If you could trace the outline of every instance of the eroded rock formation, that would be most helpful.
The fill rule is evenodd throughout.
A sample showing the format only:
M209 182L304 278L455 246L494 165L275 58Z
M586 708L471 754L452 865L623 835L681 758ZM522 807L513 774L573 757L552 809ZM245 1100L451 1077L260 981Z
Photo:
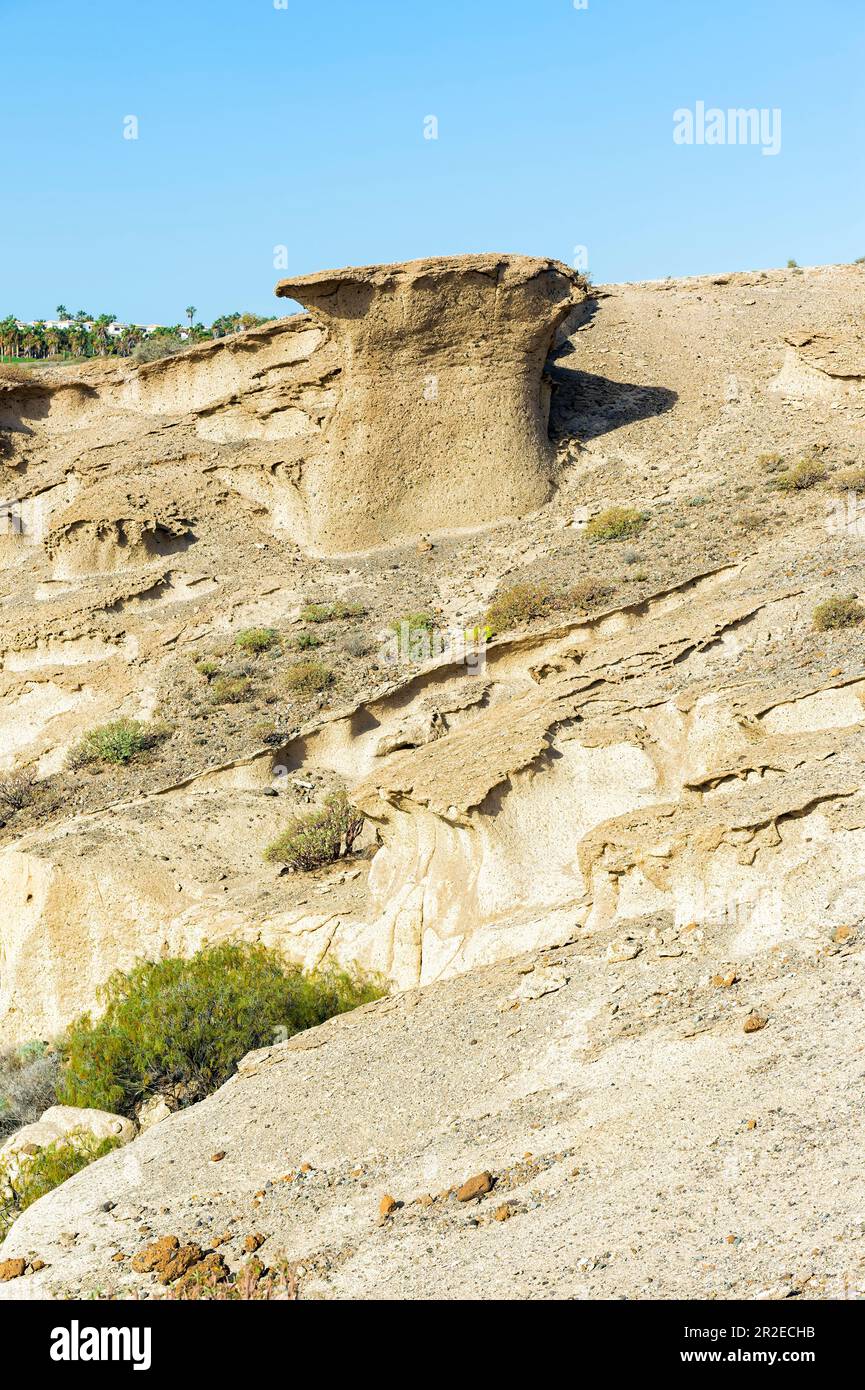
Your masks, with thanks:
M580 277L558 261L517 256L475 255L327 272L280 281L275 293L301 302L329 334L343 368L334 409L304 460L300 485L306 501L309 543L326 554L409 539L429 530L465 529L531 511L548 499L551 486L552 451L548 439L549 392L541 375L556 329L587 293Z

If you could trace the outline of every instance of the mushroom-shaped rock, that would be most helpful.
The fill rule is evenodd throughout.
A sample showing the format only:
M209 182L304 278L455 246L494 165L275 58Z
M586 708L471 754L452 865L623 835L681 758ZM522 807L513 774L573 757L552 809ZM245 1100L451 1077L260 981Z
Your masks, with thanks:
M302 467L310 546L324 553L337 553L411 539L426 531L469 528L528 512L543 503L551 491L552 453L547 430L549 397L541 373L557 327L586 295L585 282L564 264L550 259L488 254L444 258L327 272L280 281L275 293L298 300L328 333L342 367L337 402Z

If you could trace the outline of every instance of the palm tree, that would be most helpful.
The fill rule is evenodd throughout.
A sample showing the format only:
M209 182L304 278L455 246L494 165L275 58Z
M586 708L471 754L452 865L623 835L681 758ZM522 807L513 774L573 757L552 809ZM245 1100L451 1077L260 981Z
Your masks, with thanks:
M197 311L196 306L191 305L186 307L185 312L189 322L190 328L192 327L194 318Z
M10 313L0 321L0 356L15 357L19 355L18 351L20 334L16 317Z
M69 320L71 316L65 305L59 304L56 309L56 316L58 320L63 321Z

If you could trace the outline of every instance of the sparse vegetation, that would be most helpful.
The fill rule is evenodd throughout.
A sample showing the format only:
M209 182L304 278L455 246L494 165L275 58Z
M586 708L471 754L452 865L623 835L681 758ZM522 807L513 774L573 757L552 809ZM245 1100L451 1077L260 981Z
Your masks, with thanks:
M225 675L214 679L211 686L210 698L214 704L232 704L241 703L249 698L252 692L252 683L246 676L235 676Z
M206 659L200 659L195 662L196 670L209 681L219 674L220 668L218 663L212 660Z
M32 772L24 770L10 773L0 777L0 811L13 812L23 809L34 799L36 784L36 777Z
M736 514L734 519L735 523L739 529L748 532L755 531L762 528L765 524L766 519L764 515L758 512L752 511L746 511Z
M361 657L367 655L372 651L374 644L369 637L361 633L350 633L343 640L340 648L350 656Z
M816 606L813 615L813 624L816 629L822 631L839 629L856 625L865 620L865 611L854 595L843 597L834 597Z
M253 654L263 653L271 650L278 645L279 639L277 632L271 628L253 628L241 630L235 637L234 642L236 647L245 652Z
M579 608L590 608L599 605L614 594L614 586L592 577L585 577L569 589L566 599L568 603Z
M865 492L865 465L852 465L838 471L832 478L832 482L840 486L857 492L861 491Z
M33 1155L20 1160L13 1155L0 1161L0 1240L4 1237L18 1216L38 1199L96 1160L104 1156L117 1147L119 1140L111 1137L98 1140L91 1135L81 1134L46 1146Z
M267 1269L257 1257L253 1257L232 1274L225 1266L203 1267L191 1270L174 1284L167 1296L171 1301L293 1301L297 1296L297 1278L284 1258Z
M756 460L756 466L767 472L773 473L779 471L783 466L784 460L782 454L775 452L766 452L759 455Z
M296 647L301 650L309 650L314 649L322 645L322 640L318 635L313 632L304 631L299 634L295 641Z
M301 613L302 620L306 622L319 623L363 617L367 610L362 603L333 602L325 604L315 603L309 604L304 607Z
M284 677L286 686L293 694L308 695L322 692L335 683L335 676L332 670L320 661L305 661L296 663L288 669Z
M585 532L587 539L595 543L603 543L628 539L640 534L645 527L648 519L645 514L633 508L614 506L604 510L589 521Z
M433 632L437 625L435 616L431 613L423 611L404 614L390 623L390 630L400 634L407 628L409 636L415 632Z
M802 457L792 467L778 474L775 483L776 488L786 491L796 491L808 489L825 480L827 475L825 466L817 459L809 457Z
M64 1061L58 1090L63 1103L110 1110L132 1116L143 1100L158 1094L181 1106L200 1100L225 1083L247 1051L275 1042L382 995L380 983L364 976L335 970L304 973L299 966L287 963L278 952L260 945L227 942L204 947L189 959L169 958L157 962L141 961L128 973L116 972L98 994L105 1011L96 1021L88 1013L70 1028L63 1043Z
M135 720L123 718L91 730L72 750L67 761L72 769L99 763L118 765L127 765L154 748L167 736L167 730L158 726L149 726Z
M270 862L285 864L296 870L310 870L334 861L351 852L364 823L364 817L349 801L344 790L328 795L323 808L295 818L281 835L266 848L264 857Z
M56 1103L56 1090L59 1061L57 1052L38 1040L0 1052L0 1142L19 1128L38 1119L47 1108Z
M546 614L552 606L553 599L549 586L544 583L523 583L508 588L495 595L485 616L485 621L491 635L499 634Z

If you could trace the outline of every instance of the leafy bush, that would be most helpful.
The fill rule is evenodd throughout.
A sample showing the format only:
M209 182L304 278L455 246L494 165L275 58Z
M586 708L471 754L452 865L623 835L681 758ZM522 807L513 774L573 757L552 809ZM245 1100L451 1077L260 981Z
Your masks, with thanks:
M0 1052L0 1142L21 1127L39 1119L44 1111L57 1102L58 1054L41 1042L37 1041Z
M34 774L28 771L20 771L10 773L0 778L0 808L10 812L22 809L32 801L35 793L36 779Z
M363 825L364 817L349 801L344 790L327 796L323 809L296 817L287 828L265 851L267 861L285 864L295 869L310 870L338 859L342 853L350 853Z
M252 691L252 683L247 677L222 676L212 681L210 697L214 703L219 704L241 703L249 697Z
M825 480L827 476L825 466L815 459L806 457L799 460L796 464L778 475L775 481L777 488L787 491L802 490L809 488Z
M819 604L814 610L813 619L814 627L821 631L838 629L859 624L865 617L865 611L853 595L846 597L836 597Z
M502 591L494 597L486 614L485 622L492 636L541 616L548 612L552 604L552 596L548 585L541 583L522 583Z
M303 631L299 634L295 641L296 647L301 650L307 650L314 649L322 645L322 640L316 633Z
M401 635L403 629L403 625L407 626L409 635L416 631L433 632L438 624L434 615L425 611L405 614L393 621L389 629Z
M146 725L135 720L123 718L90 730L69 755L69 767L76 768L96 763L123 765L128 764L157 745L168 734L165 729Z
M332 670L320 662L314 661L297 662L288 669L285 675L285 683L291 692L306 695L323 691L333 684L335 680L335 676Z
M186 345L177 335L161 334L154 334L145 339L135 347L132 353L132 358L136 363L144 364L174 355L184 349Z
M302 621L317 623L361 617L365 615L367 610L361 603L334 602L329 604L308 604L301 612Z
M217 662L207 659L200 659L195 662L196 670L209 681L212 678L219 674L220 668Z
M640 534L647 524L648 519L645 514L633 508L614 506L602 511L590 520L586 527L586 538L595 543L602 543L630 538Z
M118 1146L119 1140L113 1136L98 1141L93 1135L82 1134L47 1145L31 1157L21 1160L12 1155L0 1162L0 1240L4 1237L18 1216L38 1199L96 1160L104 1156Z
M116 972L99 993L105 1013L95 1021L87 1014L70 1027L63 1043L64 1061L58 1090L63 1103L133 1115L139 1102L158 1093L183 1106L198 1101L224 1084L246 1052L287 1037L381 995L381 987L371 979L334 970L306 974L297 966L286 963L278 952L263 946L228 942L204 947L189 959L172 958L136 964L128 974Z
M253 628L241 630L235 637L235 645L243 651L255 654L266 652L278 644L279 638L277 632L271 628Z

